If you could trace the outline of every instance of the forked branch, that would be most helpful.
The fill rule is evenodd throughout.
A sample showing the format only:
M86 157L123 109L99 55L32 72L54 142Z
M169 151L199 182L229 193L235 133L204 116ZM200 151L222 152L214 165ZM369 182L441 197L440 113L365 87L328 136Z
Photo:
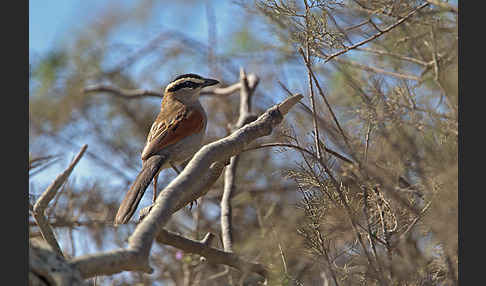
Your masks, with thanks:
M143 271L149 273L153 271L149 265L149 256L153 241L161 232L173 213L204 194L220 175L227 159L243 151L245 147L256 139L270 134L292 107L302 99L302 95L297 94L270 108L254 121L237 130L228 136L204 146L198 151L184 169L159 195L152 209L144 219L137 226L134 232L130 237L128 247L107 252L84 256L73 259L70 263L78 269L83 277L87 278L99 275L106 275L118 273L124 271ZM157 155L150 158L157 159Z
M233 251L232 219L232 211L231 198L232 198L236 188L236 170L239 159L239 155L231 156L230 163L225 170L224 181L224 187L223 194L220 205L221 207L221 233L224 250L229 252ZM250 82L247 77L245 72L242 67L240 70L240 98L239 117L234 127L235 130L254 120L255 118L251 113L251 99L254 91L258 83L258 80Z

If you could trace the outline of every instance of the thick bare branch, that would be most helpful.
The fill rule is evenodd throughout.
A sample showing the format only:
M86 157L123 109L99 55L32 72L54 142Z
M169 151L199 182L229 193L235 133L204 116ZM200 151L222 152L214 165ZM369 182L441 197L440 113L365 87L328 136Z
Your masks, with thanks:
M71 286L87 286L88 284L82 278L78 270L70 265L68 263L65 259L52 250L47 242L40 239L31 239L29 242L29 272L28 277L29 281L29 285L48 285Z
M84 278L117 273L127 270L134 270L152 272L148 262L151 247L155 238L166 224L173 213L204 194L221 173L227 159L239 153L250 143L257 138L268 135L272 132L273 128L283 121L283 117L303 96L299 94L286 99L281 103L270 108L254 121L237 130L228 136L204 146L198 151L180 174L168 185L161 192L149 214L138 224L134 232L129 239L129 248L79 257L72 260L71 264L78 268Z

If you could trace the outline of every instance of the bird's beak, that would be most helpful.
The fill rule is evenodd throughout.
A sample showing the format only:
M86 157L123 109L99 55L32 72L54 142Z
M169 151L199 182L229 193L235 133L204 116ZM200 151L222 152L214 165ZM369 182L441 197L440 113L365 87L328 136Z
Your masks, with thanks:
M219 82L218 80L210 79L205 79L205 81L202 85L202 87L212 86L218 84Z

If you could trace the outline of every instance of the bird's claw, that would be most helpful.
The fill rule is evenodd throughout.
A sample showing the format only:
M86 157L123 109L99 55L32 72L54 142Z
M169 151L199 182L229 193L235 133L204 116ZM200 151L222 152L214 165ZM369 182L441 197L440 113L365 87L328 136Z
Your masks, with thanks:
M192 210L192 206L195 204L197 207L197 200L193 200L195 201L191 201L189 204L189 210Z

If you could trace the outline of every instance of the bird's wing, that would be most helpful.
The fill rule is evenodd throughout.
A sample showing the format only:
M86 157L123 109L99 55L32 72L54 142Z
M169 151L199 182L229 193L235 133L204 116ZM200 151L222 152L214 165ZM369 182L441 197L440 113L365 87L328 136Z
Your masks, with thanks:
M204 116L199 109L188 107L178 102L173 102L171 108L162 108L157 119L153 124L147 138L147 141L141 156L143 161L167 147L177 142L186 137L201 131L204 127Z

